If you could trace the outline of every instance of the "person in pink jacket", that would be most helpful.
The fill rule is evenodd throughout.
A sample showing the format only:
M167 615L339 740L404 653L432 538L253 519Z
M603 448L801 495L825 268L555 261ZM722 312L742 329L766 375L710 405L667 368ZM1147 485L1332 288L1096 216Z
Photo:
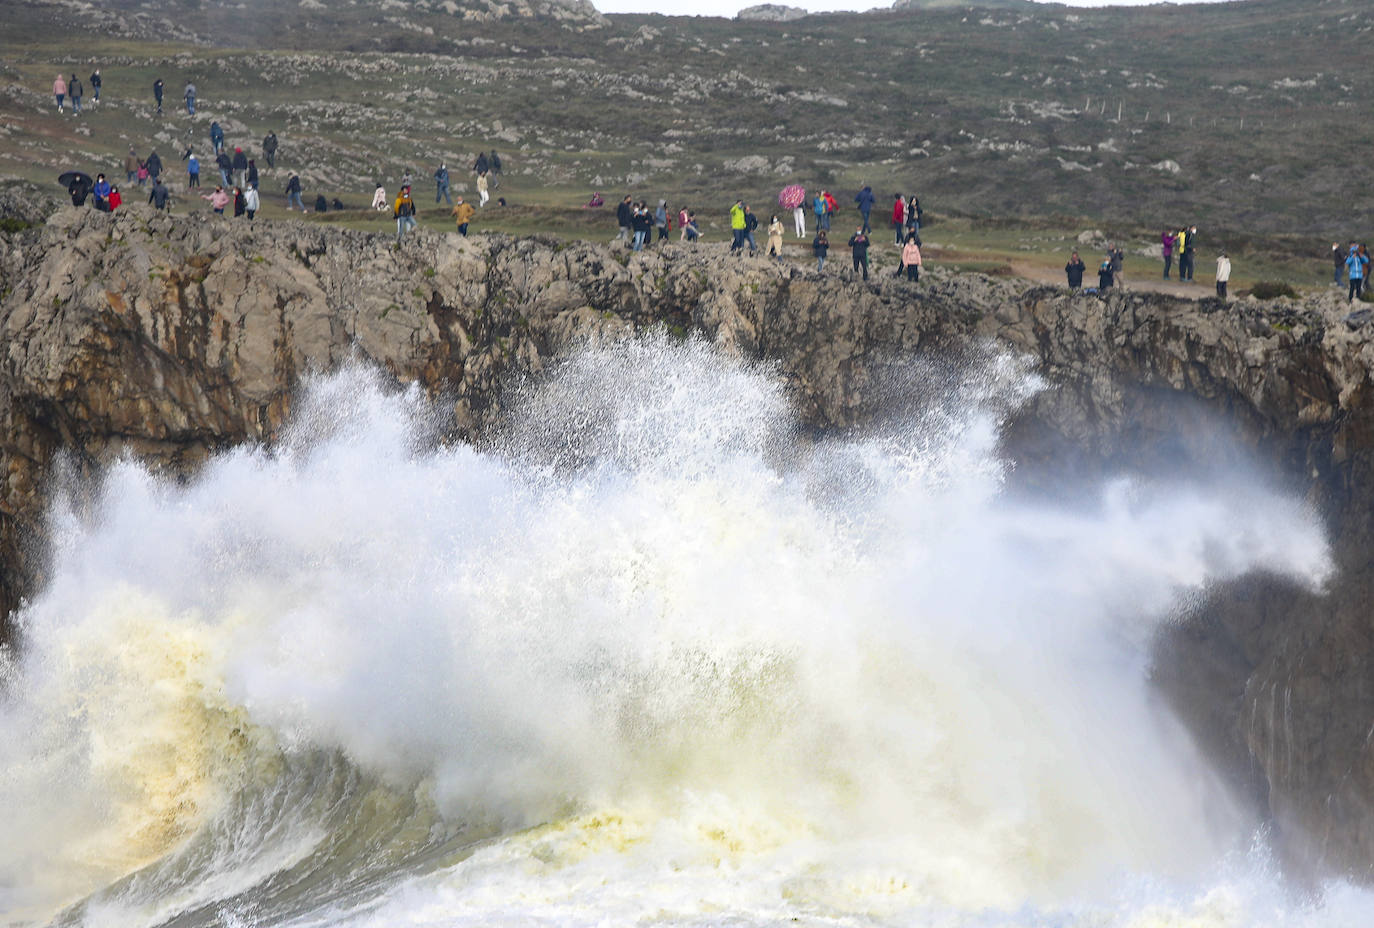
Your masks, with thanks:
M922 259L916 235L909 235L902 249L901 256L901 263L896 274L899 276L903 267L906 268L908 280L912 282L918 282Z
M55 96L57 107L60 113L64 111L64 100L67 94L67 85L63 78L59 73L53 84L53 92Z
M222 215L224 211L231 199L229 194L224 190L223 186L217 186L214 192L208 195L205 195L201 197L209 201L215 213Z

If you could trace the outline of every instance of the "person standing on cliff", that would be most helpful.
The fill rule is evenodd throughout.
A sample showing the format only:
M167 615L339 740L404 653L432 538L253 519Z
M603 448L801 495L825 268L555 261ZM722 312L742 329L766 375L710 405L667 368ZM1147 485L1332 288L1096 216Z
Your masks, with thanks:
M829 245L827 232L823 229L818 229L816 236L812 244L813 254L817 259L817 272L822 274L824 265L828 252Z
M1166 280L1170 279L1170 273L1172 265L1175 242L1175 238L1174 234L1171 230L1165 229L1161 234L1161 242L1162 256L1164 264L1163 279Z
M449 206L453 206L453 201L449 194L450 182L450 177L445 163L441 163L434 175L436 183L436 205L440 203L441 199L446 200Z
M468 226L470 221L477 211L469 204L465 203L463 197L459 194L456 204L451 212L455 219L457 224L457 231L465 238L468 234Z
M922 258L917 238L914 234L907 238L902 249L897 273L899 277L903 267L906 271L908 282L918 283L922 264Z
M632 199L630 195L626 195L617 207L617 219L619 230L617 236L613 241L623 241L629 244L632 230Z
M866 185L854 198L863 219L862 231L866 235L871 231L870 220L871 211L875 201L871 187Z
M1086 266L1076 249L1065 266L1068 286L1071 291L1081 289L1083 276L1086 270Z
M901 193L895 193L891 220L895 233L895 244L902 245L905 239L905 201Z
M1183 259L1187 262L1187 281L1191 283L1194 279L1195 257L1197 242L1197 228L1194 224L1188 227ZM1183 278L1183 261L1180 261L1179 275L1181 281Z
M1345 265L1349 282L1348 300L1353 302L1361 293L1367 265L1367 260L1363 260L1356 244L1352 243L1345 261Z
M1108 246L1107 257L1111 265L1111 269L1113 274L1113 285L1119 288L1125 288L1125 283L1123 270L1124 260L1124 251L1113 243Z
M1345 265L1345 256L1338 242L1333 242L1331 250L1331 254L1334 270L1334 274L1333 285L1339 287L1342 283L1341 275Z
M163 106L164 84L162 78L157 78L154 82L153 87L153 91L155 98L157 115L163 115Z
M415 208L411 195L410 185L404 185L401 190L393 205L393 214L397 221L397 239L398 246L405 232L416 227Z
M768 229L767 255L776 257L781 262L783 258L783 243L784 225L775 213L771 219Z
M1110 260L1105 258L1099 266L1099 282L1098 287L1099 291L1104 291L1110 289L1113 285L1113 273Z
M1218 298L1227 299L1227 287L1231 270L1231 263L1226 252L1222 251L1216 262L1216 290Z
M169 190L160 180L156 180L150 192L149 201L158 210L169 211L169 203L171 195Z
M861 271L863 280L867 282L869 274L869 262L868 255L869 239L863 227L856 228L856 233L847 241L852 250L853 271Z
M730 210L730 221L732 233L732 243L729 250L732 254L741 250L744 244L746 222L744 205L742 200L736 200Z

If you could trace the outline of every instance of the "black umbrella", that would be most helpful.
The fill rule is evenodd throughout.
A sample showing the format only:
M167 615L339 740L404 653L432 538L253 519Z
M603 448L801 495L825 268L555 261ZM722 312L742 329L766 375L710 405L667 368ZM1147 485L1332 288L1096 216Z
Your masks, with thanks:
M76 184L87 187L93 187L93 180L88 174L78 171L69 171L59 175L58 182L64 187L70 189L73 184Z

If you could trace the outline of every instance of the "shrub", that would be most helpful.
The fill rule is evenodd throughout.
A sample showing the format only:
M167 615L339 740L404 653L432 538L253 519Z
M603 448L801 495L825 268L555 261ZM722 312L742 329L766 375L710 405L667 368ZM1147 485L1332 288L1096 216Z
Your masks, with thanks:
M1269 300L1281 297L1296 298L1297 294L1291 285L1284 281L1257 281L1251 289L1251 296L1257 299Z

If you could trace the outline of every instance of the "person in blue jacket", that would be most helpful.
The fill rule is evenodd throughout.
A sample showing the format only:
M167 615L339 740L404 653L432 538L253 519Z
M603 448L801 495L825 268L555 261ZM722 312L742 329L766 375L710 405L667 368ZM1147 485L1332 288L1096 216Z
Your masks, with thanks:
M817 194L813 201L813 210L816 216L816 225L818 230L828 230L830 226L827 204L822 192Z
M854 198L863 219L862 231L866 235L871 231L870 222L870 216L875 200L871 187L866 185Z
M1353 302L1361 292L1364 278L1367 272L1367 258L1362 257L1356 244L1351 244L1345 264L1349 281L1348 299Z

